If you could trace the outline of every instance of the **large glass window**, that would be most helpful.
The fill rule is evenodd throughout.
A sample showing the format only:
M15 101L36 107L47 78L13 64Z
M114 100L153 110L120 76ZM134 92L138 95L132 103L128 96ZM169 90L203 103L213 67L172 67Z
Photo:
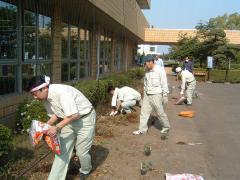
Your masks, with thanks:
M26 64L22 65L22 85L24 90L27 89L27 84L28 84L27 82L33 77L37 75L44 75L51 76L51 64L49 63L42 63L40 64Z
M121 71L121 66L122 52L122 45L120 41L117 41L116 45L116 49L115 53L116 51L114 64L115 66L115 70L119 71L120 69Z
M78 28L74 26L72 26L71 29L70 38L71 36L70 43L71 41L70 45L71 44L70 48L71 52L71 59L77 59L77 55L78 41Z
M62 58L65 59L68 57L68 33L69 27L68 29L68 24L64 23L62 23Z
M16 69L14 65L0 65L0 95L11 93L15 92L15 83L16 85L15 80L16 82L15 77L16 77L15 70Z
M36 75L45 74L50 76L51 74L51 18L37 12L36 7L38 7L37 1L27 1L24 3L19 3L19 7L13 4L2 1L0 1L0 95L12 93L16 92L21 87L25 90L29 79ZM16 81L21 77L22 81ZM16 2L15 0L11 2ZM17 72L22 73L18 74ZM21 20L18 22L16 21Z
M85 61L86 63L85 58L85 30L81 28L80 29L79 33L80 31L79 37L80 35L80 70L79 68L80 72L80 78L86 77L85 76Z
M90 32L85 29L70 25L65 24L63 25L62 36L62 55L63 59L62 68L62 81L77 80L84 77L88 76L89 74L90 63L89 58L89 33Z
M62 70L61 77L62 81L68 81L69 77L68 79L69 65L68 63L62 63Z
M99 74L103 74L104 72L104 62L105 58L104 60L105 56L105 40L104 42L105 38L102 34L100 37L100 57L99 70Z
M17 7L14 5L1 1L0 2L0 59L16 59L17 57L17 23L16 19L17 15Z
M88 30L86 30L86 34L85 45L86 43L85 49L86 55L85 70L85 74L86 76L90 76L90 68L91 70L90 64L91 66L90 61L90 35Z
M29 10L24 10L24 60L36 59L36 14L35 12L27 11Z
M51 18L43 15L39 14L38 20L39 26L38 24L39 40L39 60L44 59L42 60L47 60L51 58Z

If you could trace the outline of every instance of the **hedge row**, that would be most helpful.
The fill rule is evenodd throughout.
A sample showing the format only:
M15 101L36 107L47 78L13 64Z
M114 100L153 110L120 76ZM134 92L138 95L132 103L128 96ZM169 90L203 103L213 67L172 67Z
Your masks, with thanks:
M219 83L224 82L236 83L240 83L240 70L226 70L212 69L214 70L210 70L209 75L209 79L210 81ZM194 71L206 71L207 73L207 70L205 69L198 68L194 68ZM197 79L199 79L202 77L198 78L197 76Z
M13 147L13 141L10 129L1 124L0 125L0 179L5 177L5 176L7 173L7 168L10 162L11 158L11 154Z
M125 86L133 86L135 80L143 78L144 74L144 72L143 68L135 68L130 70L126 73L122 73L108 76L108 77L97 80L87 80L76 83L73 86L78 89L89 99L91 103L95 106L99 103L102 103L107 101L108 99L107 90L109 86L116 86L120 87ZM34 119L38 119L44 122L47 121L47 114L41 102L36 100L26 100L26 101L19 105L17 113L17 124L16 128L15 133L22 133L27 130L30 126L32 120Z

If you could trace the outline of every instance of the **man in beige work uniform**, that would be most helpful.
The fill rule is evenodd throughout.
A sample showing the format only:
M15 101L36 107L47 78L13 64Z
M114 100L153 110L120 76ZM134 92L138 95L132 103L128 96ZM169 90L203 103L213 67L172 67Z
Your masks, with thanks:
M86 97L79 91L73 87L68 85L56 84L49 84L50 79L45 76L39 76L32 81L30 91L34 98L43 101L45 107L50 117L47 123L53 126L48 130L47 134L51 136L56 136L58 132L60 137L61 151L61 155L55 155L55 157L50 174L48 178L50 180L65 180L69 163L71 158L72 152L75 145L77 156L79 157L81 165L80 172L80 176L81 180L85 178L90 172L92 168L91 161L91 157L89 153L92 144L95 131L95 126L96 114L94 109L92 105ZM55 123L60 119L61 119L57 124Z
M181 67L177 67L176 70L176 72L180 74L182 81L180 95L183 96L184 96L184 92L186 92L186 99L185 104L191 106L192 104L192 97L196 87L196 82L195 78L193 74L187 70L182 70L182 68Z
M108 93L112 95L112 104L111 102L112 110L110 114L112 116L113 116L119 111L124 114L125 113L129 114L130 113L132 112L132 108L138 103L140 104L141 98L141 94L133 88L125 86L121 88L110 86L108 89Z
M144 94L143 101L141 109L139 130L133 132L134 135L139 135L144 134L147 132L148 128L147 123L150 116L153 111L155 111L160 122L162 126L162 130L160 131L162 135L162 137L164 137L169 134L168 133L170 129L170 126L167 115L165 114L163 106L163 99L165 98L167 99L168 92L168 87L166 74L155 63L154 65L154 57L151 55L146 55L143 60L145 67L147 71L145 74L144 81Z

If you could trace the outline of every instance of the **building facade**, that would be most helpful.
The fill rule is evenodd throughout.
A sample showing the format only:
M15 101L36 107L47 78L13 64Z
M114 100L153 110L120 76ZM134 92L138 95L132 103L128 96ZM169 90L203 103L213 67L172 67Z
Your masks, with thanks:
M134 62L134 58L137 52L137 44L143 43L144 39L144 29L148 27L148 23L141 10L142 9L150 8L150 0L46 0L0 0L0 122L8 122L14 118L18 104L24 100L28 95L25 91L28 81L34 76L42 74L49 75L54 83L70 83L89 78L96 79L113 72L126 71Z
M143 55L152 54L154 55L158 54L160 55L159 51L158 53L157 45L143 44L139 45L138 46L138 54L142 55L145 54Z

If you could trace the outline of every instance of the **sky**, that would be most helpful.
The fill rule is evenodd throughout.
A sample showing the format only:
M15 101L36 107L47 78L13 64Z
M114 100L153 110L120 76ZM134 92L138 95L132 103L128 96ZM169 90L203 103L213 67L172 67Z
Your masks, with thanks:
M156 28L171 29L192 29L201 21L206 22L211 18L224 15L225 13L229 14L237 12L240 13L240 0L151 0L151 9L147 10L143 10L143 12L148 21L150 25ZM158 49L162 52L167 52L168 46L160 46Z

